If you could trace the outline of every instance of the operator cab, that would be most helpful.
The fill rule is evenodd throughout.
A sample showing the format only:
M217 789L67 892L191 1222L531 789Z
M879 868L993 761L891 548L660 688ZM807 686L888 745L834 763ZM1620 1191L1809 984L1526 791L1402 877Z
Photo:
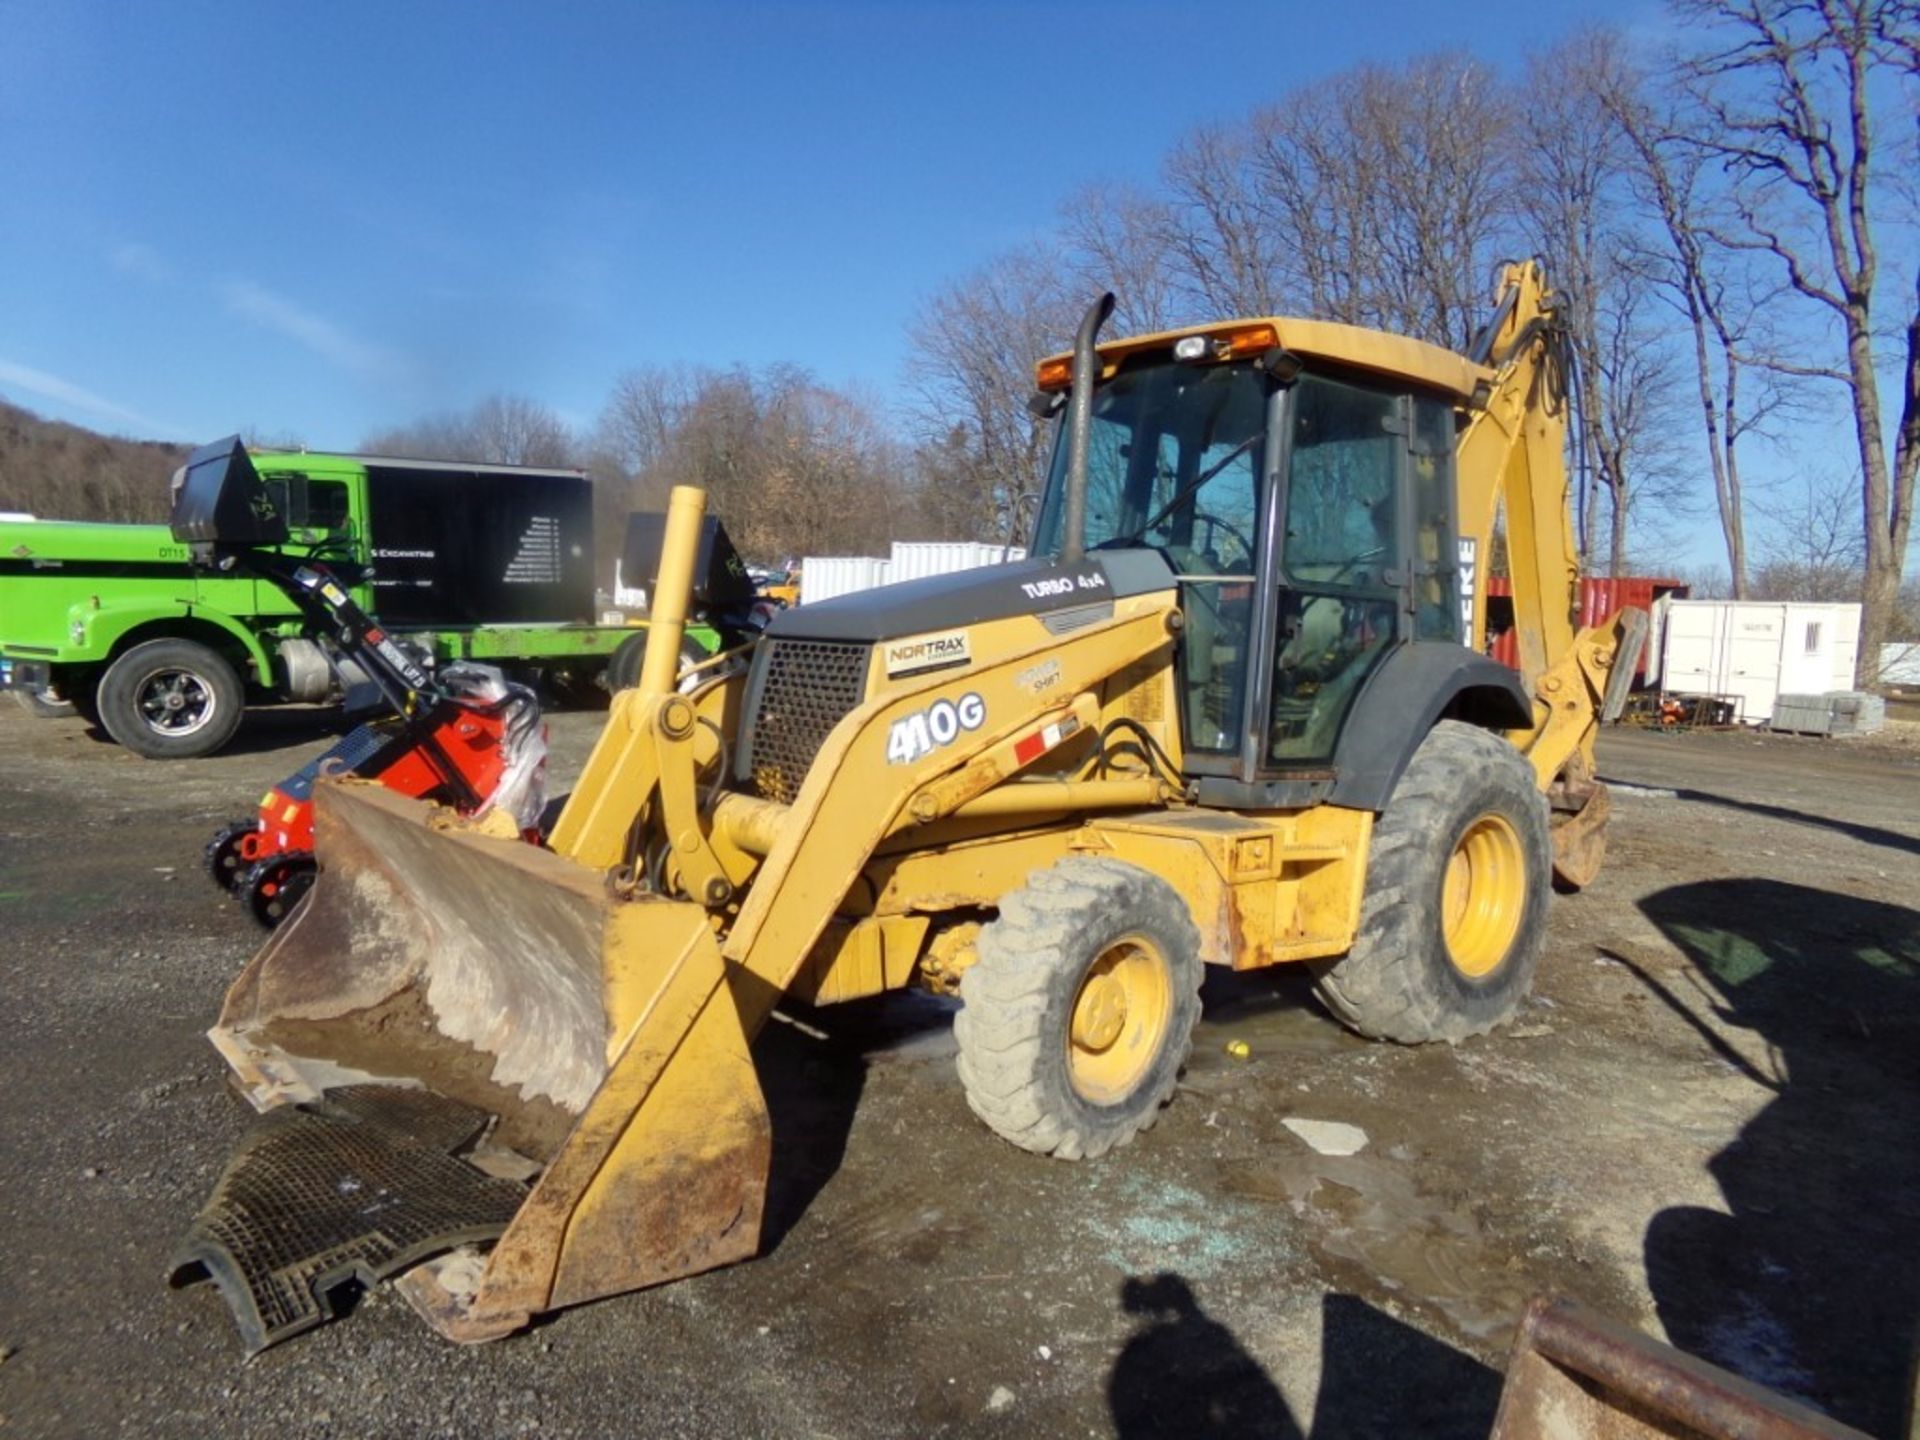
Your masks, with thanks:
M1471 628L1471 581L1463 585L1454 470L1456 406L1470 393L1476 367L1438 348L1396 339L1397 356L1432 364L1425 383L1299 350L1298 331L1330 350L1350 327L1314 322L1263 321L1103 346L1087 454L1086 551L1147 547L1159 551L1179 577L1185 621L1178 675L1185 769L1228 804L1288 803L1304 782L1326 781L1354 700L1391 653L1415 641L1460 645ZM1033 554L1060 555L1070 448L1063 420L1036 526ZM1043 392L1069 379L1057 358L1039 366Z

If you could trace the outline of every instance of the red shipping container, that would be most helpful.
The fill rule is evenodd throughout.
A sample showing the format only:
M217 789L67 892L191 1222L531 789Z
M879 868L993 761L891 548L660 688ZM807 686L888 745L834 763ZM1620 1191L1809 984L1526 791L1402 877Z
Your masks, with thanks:
M1579 613L1574 624L1580 629L1603 623L1622 608L1632 607L1650 612L1654 601L1667 595L1686 599L1690 586L1676 579L1632 576L1616 577L1585 576L1581 581ZM1489 578L1488 632L1490 657L1518 669L1517 638L1511 630L1511 606L1493 603L1512 600L1511 581L1505 576ZM1645 679L1646 657L1643 651L1635 667L1636 685Z

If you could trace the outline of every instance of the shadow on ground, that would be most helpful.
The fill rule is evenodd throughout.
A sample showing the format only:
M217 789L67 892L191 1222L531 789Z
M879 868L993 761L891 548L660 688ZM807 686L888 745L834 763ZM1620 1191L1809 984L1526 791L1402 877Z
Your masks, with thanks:
M1762 817L1830 830L1865 844L1920 854L1920 837L1788 806L1739 799L1715 793L1685 788L1674 788L1673 795L1680 800L1711 805ZM1637 786L1638 782L1602 776L1607 784Z
M1920 1286L1920 1151L1913 1142L1920 1069L1920 912L1773 880L1748 879L1677 886L1642 900L1643 911L1685 953L1699 974L1692 995L1632 965L1661 999L1699 1025L1721 1056L1776 1094L1708 1165L1724 1196L1725 1211L1674 1206L1656 1213L1645 1236L1646 1275L1663 1327L1674 1344L1769 1386L1811 1401L1847 1423L1877 1434L1894 1433L1906 1415ZM1723 1026L1749 1032L1767 1047L1763 1060L1713 1034L1696 1012L1705 1003Z
M1395 1319L1354 1295L1328 1294L1322 1300L1322 1362L1319 1388L1310 1422L1299 1421L1265 1368L1244 1349L1230 1329L1207 1314L1182 1276L1164 1273L1123 1282L1121 1308L1139 1318L1139 1327L1123 1348L1107 1385L1111 1414L1120 1440L1300 1440L1382 1435L1485 1437L1497 1410L1501 1377L1487 1366Z
M760 1254L772 1254L842 1164L850 1128L865 1082L867 1063L855 1046L828 1042L791 1024L769 1024L754 1044L754 1058L771 1123L772 1151Z

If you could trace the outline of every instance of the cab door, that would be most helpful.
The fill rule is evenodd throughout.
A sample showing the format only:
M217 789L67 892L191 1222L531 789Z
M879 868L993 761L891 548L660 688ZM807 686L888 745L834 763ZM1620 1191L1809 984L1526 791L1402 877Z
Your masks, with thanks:
M1299 378L1292 393L1279 557L1280 568L1265 762L1270 768L1323 770L1330 763L1346 716L1367 678L1409 633L1410 532L1419 529L1408 495L1410 396L1310 374Z

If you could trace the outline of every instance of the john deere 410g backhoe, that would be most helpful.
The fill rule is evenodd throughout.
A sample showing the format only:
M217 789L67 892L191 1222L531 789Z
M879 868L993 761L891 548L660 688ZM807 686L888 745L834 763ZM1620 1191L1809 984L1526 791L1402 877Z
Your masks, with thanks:
M973 1111L1017 1147L1066 1159L1099 1156L1153 1123L1189 1051L1203 966L1309 965L1327 1007L1361 1033L1400 1042L1461 1041L1511 1016L1541 959L1552 871L1577 886L1599 865L1607 810L1591 757L1601 715L1624 697L1643 616L1574 633L1560 317L1537 264L1508 267L1496 312L1472 354L1312 319L1245 320L1097 345L1111 296L1089 312L1074 352L1040 363L1038 409L1060 415L1060 439L1029 559L786 611L697 685L675 684L681 625L698 597L702 494L673 494L641 684L621 695L545 849L474 833L454 814L351 779L317 785L315 888L233 985L212 1037L263 1117L182 1249L182 1273L213 1272L255 1348L324 1319L329 1285L389 1276L445 1335L498 1337L545 1311L695 1273L756 1253L771 1143L751 1042L783 997L821 1005L917 984L958 996L959 1077ZM1497 523L1504 533L1520 645L1518 674L1482 656L1486 572Z

